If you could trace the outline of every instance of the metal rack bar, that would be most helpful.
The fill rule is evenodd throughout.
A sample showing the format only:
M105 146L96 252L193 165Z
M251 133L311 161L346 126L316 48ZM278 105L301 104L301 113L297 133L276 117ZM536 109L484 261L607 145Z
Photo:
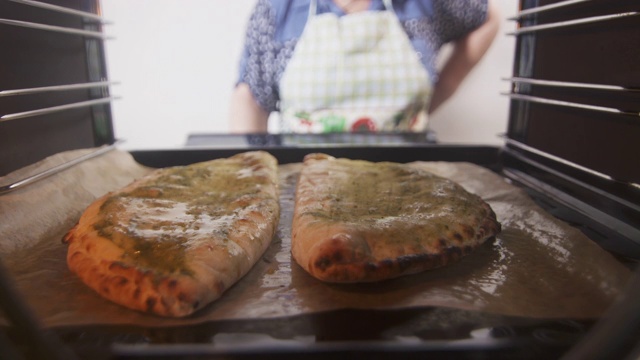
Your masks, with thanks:
M517 30L507 33L507 35L518 35L526 33L559 28L578 25L613 20L640 15L640 12L625 12L627 13L622 13L607 15L597 16L573 20L562 21L553 23L538 25L523 27Z
M0 117L0 122L8 121L50 113L70 109L85 107L102 104L108 103L119 98L115 97L110 97L106 98L102 98L98 99L79 102L57 106L34 110L19 113L9 114Z
M73 9L66 7L45 3L39 1L29 0L9 0L11 1L22 4L49 10L62 13L78 16L87 19L95 20L100 22L104 22L104 19L99 15L94 13Z
M598 111L631 116L640 117L640 112L635 112L623 111L618 109L607 107L592 105L571 102L538 97L534 96L511 93L502 93L502 95L506 95L513 99L526 101L530 102L546 104L553 105L576 108Z
M530 146L518 141L508 138L504 139L506 143L512 146L516 147L520 149L543 157L557 162L570 167L583 171L602 178L609 180L613 180L610 176L580 165L543 151Z
M29 22L0 18L0 24L23 27L41 30L63 33L83 36L101 39L104 40L111 39L113 38L107 36L100 32L76 29L64 27Z
M99 148L94 151L71 160L38 173L9 184L0 186L0 195L2 195L14 191L62 171L82 162L98 156L115 149L117 142L116 143Z
M627 88L622 86L597 84L585 83L571 82L559 81L536 79L517 77L512 77L510 78L503 78L503 80L512 82L513 83L523 83L535 85L557 87L566 87L586 89L619 91L640 92L640 88Z
M20 89L8 90L4 90L0 91L0 97L7 96L22 95L26 95L35 93L55 91L64 91L82 89L94 88L101 87L105 87L111 85L119 84L118 82L102 81L100 82L95 82L61 85L51 86L32 88Z
M618 182L610 176L559 157L525 144L519 141L509 138L505 138L505 142L511 146L527 152L535 154L542 157L573 168L610 181ZM551 169L527 157L523 157L522 155L515 155L513 150L506 149L513 155L517 157L522 161L526 162L540 168L544 167L548 172L552 172L556 175L563 178L568 179L569 177L563 173ZM624 205L637 211L640 211L640 205L634 203L620 197L614 196L616 201ZM613 196L600 189L581 182L581 186L588 187L592 192L609 197ZM634 183L624 183L633 187L638 187L638 184ZM574 182L577 180L571 180Z
M637 239L640 234L639 230L615 217L603 212L599 209L593 207L584 202L577 199L533 177L514 169L504 169L503 171L508 177L524 184L529 188L550 196L561 204L574 210L586 216L590 219L603 219L597 222L611 224L611 229L634 242L637 246L638 242ZM591 190L595 190L602 194L600 190L589 185L570 178L565 175L540 164L525 157L517 155L511 151L510 154L522 161L542 168L564 179L578 183L582 186ZM636 210L638 206L633 206Z
M508 20L517 20L522 17L540 13L542 12L554 10L579 3L587 2L593 0L569 0L560 2L532 8L520 11L516 16L508 18Z

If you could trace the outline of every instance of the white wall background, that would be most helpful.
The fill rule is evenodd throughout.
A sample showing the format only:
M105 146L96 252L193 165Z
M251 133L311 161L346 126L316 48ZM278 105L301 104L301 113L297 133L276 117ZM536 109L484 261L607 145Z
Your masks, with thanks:
M103 16L112 23L105 26L105 33L116 38L106 42L107 65L110 79L119 83L111 87L111 94L121 97L112 106L116 137L125 141L121 147L128 149L170 148L183 146L189 133L226 133L230 96L236 79L245 26L255 0L226 1L220 0L102 0ZM513 22L503 20L499 35L486 56L470 75L461 88L431 119L431 125L443 143L500 144L497 135L507 131L508 99L499 93L509 89L509 84L500 79L511 75L515 38L504 35L515 26ZM501 10L503 19L517 13L517 2L512 0L495 0Z

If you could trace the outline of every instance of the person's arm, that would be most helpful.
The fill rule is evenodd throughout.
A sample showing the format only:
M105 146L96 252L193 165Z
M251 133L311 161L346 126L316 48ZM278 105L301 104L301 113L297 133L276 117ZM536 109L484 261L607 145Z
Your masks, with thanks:
M235 88L231 97L229 128L231 133L262 133L267 132L268 126L268 118L269 114L263 109L259 105L254 98L249 86L244 83L240 83Z
M275 52L269 56L268 52L275 48L274 44L275 38L265 35L271 33L276 24L276 17L272 14L277 11L273 6L276 0L258 0L255 5L247 23L244 42L239 64L239 72L235 87L232 91L229 106L228 130L232 133L255 133L268 132L268 119L270 112L275 110L277 100L276 91L274 91L275 67L273 61L269 63L266 59L276 59Z
M464 79L481 59L489 48L497 33L500 21L499 17L500 15L495 5L491 0L489 0L486 21L478 28L464 37L453 43L453 48L449 58L444 65L440 73L439 79L434 88L430 105L429 113L432 113L450 97L454 94Z

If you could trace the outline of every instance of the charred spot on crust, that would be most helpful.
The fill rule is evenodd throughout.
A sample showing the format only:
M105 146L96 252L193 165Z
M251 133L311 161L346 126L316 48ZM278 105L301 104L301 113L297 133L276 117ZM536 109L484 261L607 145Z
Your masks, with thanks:
M392 259L387 259L383 260L377 264L372 264L372 267L366 269L370 272L387 268L394 268L399 270L400 275L414 268L429 269L438 267L442 265L442 257L438 255L428 254L413 254L411 255L407 255L401 256L394 260Z
M397 263L399 269L403 272L411 268L416 261L423 257L426 259L428 257L425 255L421 256L403 256L398 258Z
M173 280L168 281L167 285L169 289L174 289L177 285L177 281L175 279L171 279Z
M378 263L378 267L386 268L390 268L394 267L395 261L391 259L387 258L382 260Z
M322 256L315 261L314 264L315 267L321 270L326 270L332 263L332 262L329 256Z
M343 256L341 252L339 251L335 251L332 255L333 260L336 262L341 262L339 261L343 260Z
M447 244L447 240L443 238L440 238L438 241L439 244L441 248L446 248Z
M372 262L367 262L364 266L364 268L366 272L372 272L378 269L378 265Z
M463 254L462 250L460 248L456 247L450 247L445 249L445 251L451 258L456 259L460 258Z
M319 257L314 263L315 267L321 270L325 270L333 264L344 262L345 258L342 250L338 249L329 254Z
M126 285L129 281L127 278L120 276L119 276L115 278L115 281L114 281L117 286L122 286Z
M154 309L153 308L157 302L157 299L153 297L148 297L145 302L146 307L148 312L150 312Z
M458 241L463 241L463 237L460 233L456 232L454 234L453 232L453 237Z

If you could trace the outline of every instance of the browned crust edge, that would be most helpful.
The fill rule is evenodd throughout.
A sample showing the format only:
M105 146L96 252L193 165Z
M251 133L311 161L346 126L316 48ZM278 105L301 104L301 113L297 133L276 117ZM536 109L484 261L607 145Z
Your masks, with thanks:
M432 239L434 250L388 258L380 260L373 257L368 249L361 246L369 242L361 238L364 234L355 233L345 228L337 228L333 233L322 229L313 240L315 230L309 230L307 221L298 218L294 213L292 232L292 254L297 263L310 274L316 278L326 282L341 283L372 282L395 278L405 275L417 273L451 264L473 252L485 242L496 235L501 231L501 226L491 206L475 194L469 193L479 200L485 216L480 224L475 226L459 224L458 231L444 234ZM308 154L304 159L304 164L335 159L334 157L321 153ZM296 245L299 236L300 243L314 243L303 256L298 248L305 245ZM470 240L465 246L465 239Z
M222 293L247 273L254 264L233 281L227 277L218 277L206 276L211 282L203 283L187 275L162 275L151 270L142 270L120 260L123 250L111 241L100 236L91 226L93 220L97 215L102 204L110 197L118 193L135 187L143 181L147 181L156 174L152 173L141 179L137 180L117 191L106 194L89 205L75 226L66 233L61 242L68 244L67 257L67 265L86 285L103 297L115 303L131 309L162 316L173 317L182 317L190 315L220 297ZM269 233L269 239L261 251L262 255L275 234L280 211L278 207L274 223L270 223L265 232ZM272 166L277 174L277 164L275 158L271 158ZM208 270L199 269L200 273ZM278 177L274 174L274 180Z
M191 278L187 276L162 276L150 270L144 271L118 260L118 255L123 251L108 240L100 237L96 234L79 234L80 222L66 234L62 241L68 244L67 263L69 269L79 277L84 283L103 297L117 304L139 311L163 316L182 317L191 314L216 298L206 298L198 284ZM220 294L225 289L224 284L216 284ZM97 253L107 255L99 257L91 253Z
M473 245L459 246L441 246L439 253L422 253L400 256L396 258L389 258L377 261L373 261L369 258L356 253L351 249L339 245L334 247L338 242L326 241L326 249L332 249L323 253L320 249L313 254L304 268L314 277L325 282L339 283L372 282L395 278L406 275L418 273L452 264L472 253L485 242L493 237L501 231L501 225L496 219L495 213L489 208L490 212L476 232L478 240ZM444 245L448 242L444 239L439 242Z

